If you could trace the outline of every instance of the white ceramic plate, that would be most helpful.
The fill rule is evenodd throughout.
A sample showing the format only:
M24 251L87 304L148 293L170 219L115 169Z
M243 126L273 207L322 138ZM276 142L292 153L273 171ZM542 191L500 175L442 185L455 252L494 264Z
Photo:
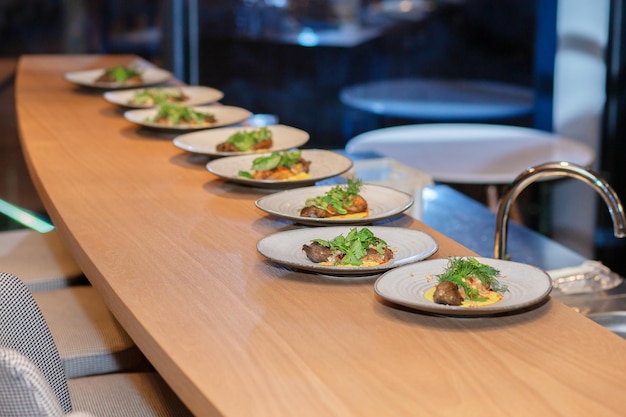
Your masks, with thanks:
M335 152L324 150L302 150L302 157L307 160L311 161L309 174L311 178L294 180L256 180L238 176L239 171L250 171L254 159L263 156L268 155L271 153L241 155L217 159L210 161L206 166L208 171L221 178L237 183L254 186L268 188L286 188L299 187L313 184L318 181L339 175L349 170L353 165L352 161L348 158Z
M103 96L109 102L122 106L132 108L147 108L156 107L153 105L145 105L131 104L130 102L136 94L147 90L160 89L166 93L175 93L180 91L188 98L179 104L190 106L212 103L220 100L224 96L221 91L209 87L199 86L181 86L179 87L167 87L135 88L122 90L110 91L105 92Z
M141 109L129 110L124 113L124 117L129 121L145 127L147 127L164 130L186 131L207 129L236 124L245 120L251 116L251 112L243 108L231 106L212 105L208 106L192 106L191 108L195 111L214 114L216 122L209 126L194 126L181 124L176 126L164 125L147 121L152 119L158 114L158 108Z
M240 131L252 131L258 129L257 127L244 126L246 127L226 127L207 131L193 132L178 136L173 141L175 146L188 152L218 156L229 156L268 152L267 150L260 152L256 151L242 152L220 152L216 150L216 146L220 143L224 142L232 135ZM275 151L287 150L293 148L297 148L305 144L309 139L309 134L302 130L292 127L284 125L271 125L266 127L272 132L273 145L270 150Z
M115 82L113 83L106 83L96 82L96 79L102 75L106 70L106 68L99 69L96 69L71 72L65 73L65 79L68 81L78 85L96 88L107 89L120 89L142 87L163 83L172 78L172 74L168 71L156 68L149 68L143 69L142 77L143 81L142 83L129 85Z
M481 316L505 313L531 307L541 301L550 294L552 287L551 279L546 272L531 265L496 259L475 257L479 262L489 265L500 271L502 277L497 279L502 283L508 286L508 291L503 294L503 299L496 304L475 308L443 305L427 300L423 295L433 287L436 281L435 275L443 273L448 264L448 259L435 259L395 269L384 274L378 278L375 284L375 290L377 294L386 300L400 305L427 312L453 316Z
M415 198L408 194L389 187L371 184L364 184L361 189L360 194L368 203L369 214L366 218L352 219L314 218L301 217L299 213L304 206L306 199L323 195L335 186L315 186L283 191L279 193L268 195L257 200L255 204L260 209L266 212L298 223L312 225L347 225L368 224L388 218L403 212L412 206Z
M314 239L331 240L342 233L345 237L352 227L344 226L335 226L333 227L296 229L283 232L279 232L261 239L257 242L257 250L264 256L272 261L292 268L314 272L327 275L350 276L376 275L393 268L426 259L438 250L438 244L431 236L424 232L415 230L395 227L373 226L367 228L376 236L384 240L394 252L394 256L392 260L385 264L373 267L351 267L323 266L309 260L302 249L303 244L309 244Z

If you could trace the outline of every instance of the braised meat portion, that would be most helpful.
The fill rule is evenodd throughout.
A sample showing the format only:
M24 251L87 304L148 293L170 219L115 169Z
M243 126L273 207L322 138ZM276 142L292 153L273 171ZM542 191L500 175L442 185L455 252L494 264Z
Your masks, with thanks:
M365 212L368 208L367 202L361 195L346 198L344 206L345 213L339 213L336 208L330 205L323 209L314 205L306 206L301 209L300 216L311 218L326 218L340 215L360 213Z
M307 206L301 209L300 216L304 217L313 218L325 218L333 216L328 210L324 210L314 206Z
M312 218L326 218L336 216L362 213L367 216L368 205L367 201L360 195L360 191L363 184L361 180L349 178L346 184L342 184L332 187L322 195L306 199L304 206L300 211L300 216Z
M328 248L317 242L312 242L310 245L304 244L302 248L308 258L315 263L327 262L332 255L332 249Z
M357 213L366 211L368 209L368 205L366 200L360 195L359 195L352 197L350 204L345 206L346 209L348 213Z
M163 104L164 103L182 103L190 98L181 91L183 90L167 91L160 88L155 88L136 92L131 99L128 100L128 104L132 106L145 106L145 107Z
M225 142L219 143L216 146L216 150L220 152L235 152L256 151L271 148L273 144L272 131L267 127L262 127L258 129L249 131L245 130L239 131L229 136Z
M139 84L143 82L142 71L137 69L124 66L115 66L117 67L107 68L103 74L98 77L95 81L103 83L118 83L128 85Z
M290 167L284 166L279 166L273 169L261 171L257 171L252 174L254 179L265 180L284 180L297 175L304 173L308 173L311 162L302 158L298 158L297 162L293 163Z
M138 75L134 75L130 77L126 78L120 81L112 74L106 73L96 79L96 82L107 83L114 83L119 82L125 84L139 84L143 82L142 76Z
M457 306L460 306L464 300L459 291L459 287L456 283L449 281L443 281L436 286L435 291L433 295L433 299L434 303Z
M285 151L281 152L275 151L268 155L261 156L256 158L252 161L252 169L249 171L239 171L238 175L245 178L260 180L289 180L299 176L308 177L309 168L312 162L307 160L302 157L302 153L299 149L294 151Z
M191 126L208 126L215 123L217 120L213 114L197 111L187 106L181 105L174 103L164 103L159 106L157 113L151 121L151 122L163 125L172 126L188 125Z
M386 242L380 238L375 236L371 230L367 228L363 228L360 230L355 227L350 229L346 236L341 234L329 240L321 239L312 239L310 244L304 244L302 249L310 260L316 263L325 263L325 265L358 267L363 266L369 267L383 264L390 261L393 257L393 250L389 248Z
M224 142L216 145L216 150L219 152L239 152L239 150L234 143L228 142Z
M383 264L387 262L393 258L393 251L388 247L383 248L383 253L379 253L376 249L371 247L367 249L366 254L361 259L364 263L368 263Z
M241 152L242 150L237 147L235 143L229 142L223 142L216 145L216 150L219 152ZM269 149L273 143L272 138L255 144L246 150L252 150Z

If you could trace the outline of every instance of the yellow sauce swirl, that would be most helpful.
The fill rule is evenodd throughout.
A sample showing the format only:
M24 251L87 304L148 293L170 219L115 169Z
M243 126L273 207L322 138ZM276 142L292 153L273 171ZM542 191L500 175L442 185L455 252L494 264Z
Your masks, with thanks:
M487 300L481 301L464 300L460 307L475 308L482 307L495 304L503 299L503 295L494 291L490 291L488 295ZM428 301L434 302L433 297L435 291L434 287L425 292L424 296Z

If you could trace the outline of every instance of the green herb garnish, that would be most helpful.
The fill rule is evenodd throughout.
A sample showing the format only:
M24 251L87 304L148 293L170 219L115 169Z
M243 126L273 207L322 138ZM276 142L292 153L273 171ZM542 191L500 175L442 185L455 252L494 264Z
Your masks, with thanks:
M375 248L379 254L384 253L384 249L388 246L385 241L375 236L371 230L363 227L360 231L356 228L352 228L345 237L340 235L329 241L321 239L315 239L311 242L316 242L334 251L338 251L344 255L338 264L347 265L359 266L363 263L361 258L366 255L369 248Z
M254 171L265 171L274 169L280 166L283 166L289 168L301 159L301 151L288 151L280 152L276 151L271 153L270 155L258 157L253 160L251 169ZM239 171L239 176L249 178L253 178L249 171Z
M213 119L213 115L212 114L196 111L188 107L173 103L168 103L164 104L161 104L156 115L153 119L146 120L149 122L158 122L161 120L167 120L171 125L188 124L194 124L201 125L205 124Z
M469 278L473 278L479 280L484 288L495 292L502 293L507 291L507 286L500 284L497 278L500 274L500 271L488 265L483 264L474 258L470 257L465 258L461 257L452 257L448 259L448 265L443 274L436 275L439 283L446 281L450 281L456 284L465 291L465 299L473 301L484 301L488 298L479 295L478 289L469 282Z
M262 127L257 130L249 131L245 131L245 130L237 132L230 136L226 141L233 144L239 151L248 151L255 148L253 147L260 142L264 142L272 138L272 132L266 127Z
M352 206L354 197L358 196L363 182L359 180L348 179L348 183L344 185L338 185L330 189L325 195L307 199L305 202L306 207L314 206L322 210L328 211L328 208L331 207L335 210L337 214L347 214L348 212L346 208Z
M178 90L179 91L167 92L160 88L150 89L137 92L132 97L129 101L130 104L142 105L145 104L154 104L158 105L167 103L171 101L182 101L185 97L182 91Z
M125 83L129 79L138 76L142 75L143 71L138 69L125 66L118 66L110 68L105 70L105 74L114 77L115 81L121 83Z

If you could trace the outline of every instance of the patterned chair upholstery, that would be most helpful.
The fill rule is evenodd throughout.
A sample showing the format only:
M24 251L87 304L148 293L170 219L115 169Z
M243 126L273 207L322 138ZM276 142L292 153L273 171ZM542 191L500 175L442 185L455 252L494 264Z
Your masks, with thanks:
M105 416L109 417L150 416L192 416L161 378L155 372L129 373L119 373L78 378L68 380L65 375L62 362L51 332L35 300L25 284L12 274L0 272L0 417L29 416L53 417L67 415L78 417Z
M4 417L39 416L62 416L66 414L47 379L33 362L16 350L0 347L0 403L2 407L0 415ZM94 416L89 413L71 412L67 415L74 417L80 415L86 417Z
M88 284L81 270L65 246L57 231L42 233L27 229L0 232L0 264L3 270L20 277L32 293L50 328L64 364L65 372L69 379L89 375L139 369L145 365L145 359L132 340L114 318L95 289Z
M136 370L144 368L147 362L141 352L111 313L96 290L90 286L73 286L55 290L32 293L47 322L64 365L66 376L72 378L130 370Z
M59 234L56 230L46 233L42 233L29 229L19 229L0 232L0 261L3 271L9 272L19 277L33 293L39 291L52 290L86 282L82 271L66 248Z

